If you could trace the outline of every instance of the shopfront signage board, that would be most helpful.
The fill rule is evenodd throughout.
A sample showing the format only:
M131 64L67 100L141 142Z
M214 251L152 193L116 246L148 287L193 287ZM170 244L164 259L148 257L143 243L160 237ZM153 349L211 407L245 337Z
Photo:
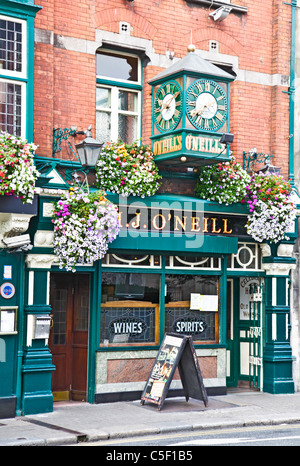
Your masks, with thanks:
M158 409L161 409L165 401L166 396L177 367L181 379L185 397L187 402L191 398L202 400L205 406L209 405L206 390L204 386L201 372L191 336L167 333L165 335L141 397L141 405L146 401L157 405Z

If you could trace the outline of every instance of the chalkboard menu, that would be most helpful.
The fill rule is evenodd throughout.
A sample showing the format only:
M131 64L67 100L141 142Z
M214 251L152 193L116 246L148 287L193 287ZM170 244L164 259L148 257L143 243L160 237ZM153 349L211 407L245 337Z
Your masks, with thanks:
M187 402L190 398L201 399L207 407L208 401L206 391L204 386L201 372L191 336L166 333L158 353L151 372L141 397L141 405L147 401L156 404L160 410L164 402L177 366L180 376L185 396Z

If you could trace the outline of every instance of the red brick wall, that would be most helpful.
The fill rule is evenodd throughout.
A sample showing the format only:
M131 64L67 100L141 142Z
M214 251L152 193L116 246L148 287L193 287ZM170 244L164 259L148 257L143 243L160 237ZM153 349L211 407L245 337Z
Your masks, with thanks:
M233 3L248 7L248 14L231 13L222 23L214 22L209 16L209 8L195 3L188 3L184 0L135 0L131 2L124 0L55 0L38 0L37 4L43 7L36 17L36 28L52 31L56 35L95 41L95 28L118 33L120 20L131 24L131 36L151 40L156 54L165 55L167 50L174 50L176 59L186 54L191 38L197 49L208 51L209 40L217 40L219 44L219 53L237 56L239 69L259 73L255 79L266 76L270 80L272 75L289 75L290 55L290 23L291 7L278 0L237 0ZM48 44L36 43L35 58L35 143L39 145L39 155L51 156L53 127L69 127L74 124L80 129L85 129L91 122L95 128L95 56L67 50ZM275 155L274 163L281 166L283 175L288 175L289 95L283 92L288 90L287 86L273 86L236 80L231 86L231 110L230 131L236 135L232 149L240 161L243 151L256 147L258 151ZM151 133L151 88L146 82L162 70L149 64L144 71L143 118L143 140L148 143ZM69 152L63 151L60 156L70 157Z

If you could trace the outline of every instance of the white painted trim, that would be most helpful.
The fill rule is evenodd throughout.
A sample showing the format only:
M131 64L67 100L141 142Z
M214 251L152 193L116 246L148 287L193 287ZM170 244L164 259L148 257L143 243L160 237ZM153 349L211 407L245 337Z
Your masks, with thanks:
M273 341L277 340L277 315L278 314L274 313L272 315L272 339Z
M28 78L27 77L27 21L13 17L2 15L0 15L0 19L3 20L21 24L22 28L22 70L21 72L15 71L6 70L1 68L1 74L6 76L9 77L16 77L24 79Z
M34 271L29 271L28 278L28 305L33 305L34 286Z
M277 281L276 277L273 277L272 280L272 306L276 306L277 302Z

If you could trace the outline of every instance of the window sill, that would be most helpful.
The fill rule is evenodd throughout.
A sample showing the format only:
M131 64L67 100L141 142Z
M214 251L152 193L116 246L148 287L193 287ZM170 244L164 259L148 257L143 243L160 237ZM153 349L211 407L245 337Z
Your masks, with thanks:
M229 6L231 7L233 12L240 13L244 14L248 12L248 8L243 6L237 5L230 3L225 2L216 0L213 4L213 6L211 0L186 0L187 3L193 3L197 4L214 8L218 8L222 6Z

